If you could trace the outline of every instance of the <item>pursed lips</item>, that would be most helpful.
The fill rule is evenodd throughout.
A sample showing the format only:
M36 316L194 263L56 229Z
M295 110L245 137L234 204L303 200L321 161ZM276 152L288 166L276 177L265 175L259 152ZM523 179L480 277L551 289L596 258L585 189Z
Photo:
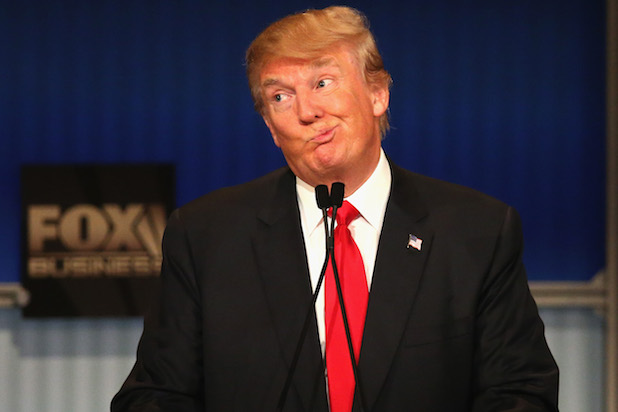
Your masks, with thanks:
M312 142L321 144L322 143L326 143L330 141L334 135L337 126L333 126L335 127L331 127L319 130L317 134L313 136L310 140Z

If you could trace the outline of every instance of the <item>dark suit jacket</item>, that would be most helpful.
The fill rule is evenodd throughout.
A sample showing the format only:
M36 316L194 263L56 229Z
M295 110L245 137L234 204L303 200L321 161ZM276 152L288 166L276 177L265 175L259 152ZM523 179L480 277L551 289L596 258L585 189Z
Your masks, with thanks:
M367 411L461 412L466 411L556 411L558 370L544 340L544 328L529 290L522 261L522 238L518 214L505 204L470 189L414 174L392 165L393 182L382 231L370 295L359 365ZM162 287L153 312L147 317L135 367L112 404L112 411L274 411L311 297L311 290L296 197L294 176L287 167L247 184L215 191L172 213L163 241ZM328 411L326 392L316 325L313 318L284 411ZM410 233L423 240L421 251L406 247Z

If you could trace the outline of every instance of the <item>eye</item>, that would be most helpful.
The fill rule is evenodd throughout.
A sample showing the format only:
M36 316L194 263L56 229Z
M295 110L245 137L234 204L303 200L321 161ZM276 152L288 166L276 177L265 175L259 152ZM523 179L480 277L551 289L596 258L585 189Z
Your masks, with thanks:
M273 95L272 99L277 103L282 102L288 99L289 97L289 95L285 93L277 93Z
M323 80L319 80L317 84L317 88L323 88L327 86L332 83L332 79L321 79Z

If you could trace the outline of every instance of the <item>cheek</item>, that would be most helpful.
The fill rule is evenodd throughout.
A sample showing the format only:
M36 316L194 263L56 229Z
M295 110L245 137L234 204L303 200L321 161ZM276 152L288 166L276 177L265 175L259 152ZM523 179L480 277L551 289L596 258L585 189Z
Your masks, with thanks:
M333 114L337 114L341 117L347 117L364 116L367 114L368 106L370 103L365 96L353 93L346 93L338 99L334 99L330 102Z
M298 140L302 140L302 137L305 135L307 127L300 124L298 117L295 116L293 112L287 112L284 114L274 114L273 119L271 133L276 134L280 144L291 143Z
M294 123L290 120L277 117L273 122L272 118L269 125L269 129L275 145L285 151L290 151L298 143L303 139L295 138L295 136L300 136L301 134L294 125Z
M355 101L354 97L347 93L343 93L338 96L334 96L331 98L326 98L323 102L323 106L326 110L325 111L330 114L338 117L342 117L347 116L353 113L355 106L359 103Z

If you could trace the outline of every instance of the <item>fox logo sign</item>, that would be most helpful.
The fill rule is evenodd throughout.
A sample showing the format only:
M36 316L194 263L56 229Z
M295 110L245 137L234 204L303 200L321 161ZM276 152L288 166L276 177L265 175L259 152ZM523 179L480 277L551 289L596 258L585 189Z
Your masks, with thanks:
M29 254L28 273L31 278L52 277L130 276L138 275L147 276L158 275L161 259L161 241L166 221L165 207L161 204L149 204L131 203L124 206L117 204L104 204L100 207L89 204L76 204L64 210L57 204L30 205L27 210L27 245Z
M149 306L150 296L158 287L162 258L161 243L168 216L174 208L174 189L175 173L173 164L98 164L22 165L22 266L21 281L30 298L22 310L25 317L142 316Z

